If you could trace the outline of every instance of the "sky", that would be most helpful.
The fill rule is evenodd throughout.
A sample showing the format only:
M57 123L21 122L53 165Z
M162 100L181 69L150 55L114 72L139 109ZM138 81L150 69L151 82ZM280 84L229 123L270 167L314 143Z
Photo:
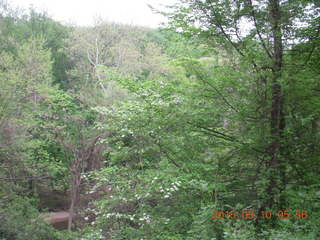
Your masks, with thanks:
M37 9L47 11L52 18L61 22L69 24L76 24L82 26L88 26L93 25L94 19L101 18L108 21L122 23L144 26L151 27L158 27L160 23L166 20L164 17L153 13L147 4L151 5L157 9L163 9L163 5L172 4L178 0L8 0L12 5L16 7L29 8L31 5Z

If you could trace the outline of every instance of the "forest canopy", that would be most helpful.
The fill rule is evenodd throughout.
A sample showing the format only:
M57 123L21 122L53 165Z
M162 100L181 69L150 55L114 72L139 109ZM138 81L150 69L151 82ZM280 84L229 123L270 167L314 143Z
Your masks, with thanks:
M45 12L33 9L23 10L15 8L6 1L0 0L0 240L66 240L96 240L100 239L121 240L214 240L284 239L311 240L320 239L320 50L320 2L315 0L180 0L159 13L167 17L168 24L156 29L99 20L92 26L76 26L63 24L53 19Z

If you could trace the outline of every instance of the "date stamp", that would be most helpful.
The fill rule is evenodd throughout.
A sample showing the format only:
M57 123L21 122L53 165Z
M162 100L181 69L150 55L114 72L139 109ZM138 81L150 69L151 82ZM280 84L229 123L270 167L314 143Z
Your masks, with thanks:
M213 210L212 213L211 219L215 220L222 219L235 219L250 220L254 220L258 218L267 219L271 219L275 217L282 219L294 218L299 219L307 219L309 216L306 210L301 210L292 211L288 210L282 210L275 212L274 212L270 210L265 211L261 211L259 214L252 210L244 210L240 211L230 210Z

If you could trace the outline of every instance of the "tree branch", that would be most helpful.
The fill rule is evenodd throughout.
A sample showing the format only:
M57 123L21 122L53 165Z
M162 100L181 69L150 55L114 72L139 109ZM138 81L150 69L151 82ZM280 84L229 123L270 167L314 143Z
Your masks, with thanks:
M272 56L265 43L259 30L257 22L255 13L254 8L252 2L252 0L248 0L248 3L251 10L251 15L253 19L256 30L260 40L262 46L266 52L269 58L272 59Z

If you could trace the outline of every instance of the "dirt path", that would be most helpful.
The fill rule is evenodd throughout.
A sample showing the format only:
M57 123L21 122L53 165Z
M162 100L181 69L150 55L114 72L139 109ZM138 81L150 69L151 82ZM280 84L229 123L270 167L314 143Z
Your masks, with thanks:
M43 220L49 223L55 228L59 230L62 230L67 229L68 225L68 223L69 213L65 211L62 211L58 212L53 212L48 215L50 216L46 216Z

